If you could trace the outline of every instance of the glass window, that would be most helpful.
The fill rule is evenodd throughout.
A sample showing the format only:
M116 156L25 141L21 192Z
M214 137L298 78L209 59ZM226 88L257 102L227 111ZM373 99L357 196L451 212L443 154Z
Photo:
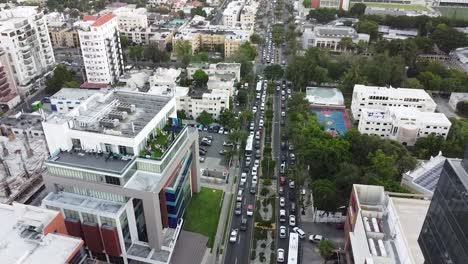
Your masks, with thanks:
M82 213L83 222L96 223L98 223L97 218L97 216L92 214L86 213Z
M76 219L76 220L80 220L79 213L76 211L71 210L67 209L64 209L64 212L65 218Z

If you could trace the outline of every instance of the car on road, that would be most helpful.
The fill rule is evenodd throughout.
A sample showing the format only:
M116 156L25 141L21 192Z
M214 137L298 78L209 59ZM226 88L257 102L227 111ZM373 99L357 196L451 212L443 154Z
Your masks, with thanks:
M252 184L251 189L250 187L250 192L251 194L255 194L256 192L256 184Z
M279 211L279 218L280 222L286 222L286 210L282 209Z
M239 229L233 228L231 231L229 240L232 244L233 243L237 242L238 230Z
M294 214L296 211L296 204L292 202L291 204L290 202L290 213Z
M294 227L293 229L294 233L295 231L301 239L305 238L306 234L303 230L298 227Z
M255 114L257 110L257 108L255 105L252 109L252 112Z
M284 197L280 197L279 199L279 203L280 207L285 207L285 198Z
M284 189L281 185L278 190L278 193L281 195L285 194L284 193Z
M282 263L285 261L285 253L284 249L280 248L278 248L277 253L277 262Z
M247 229L247 223L248 219L244 217L241 219L240 228L241 231L246 231Z
M260 150L256 150L255 158L260 159L261 158L261 154Z
M280 173L284 174L285 172L286 165L284 161L280 166Z
M257 176L253 176L252 179L252 185L257 184L258 180Z
M243 173L242 172L240 181L245 183L247 179L247 173Z
M281 119L280 124L282 126L286 125L285 124L285 123L284 119Z
M254 207L253 204L249 204L247 207L247 216L253 216Z
M324 240L323 236L321 235L310 235L309 237L309 241L313 243L319 243L323 240Z
M254 162L254 166L259 166L260 162L259 158L258 160L257 158Z
M203 163L205 161L205 157L200 157L199 159L200 163Z
M288 148L290 150L288 151L293 151L294 149L294 148L293 144L290 144Z
M235 209L235 215L241 215L242 213L242 202L236 202Z
M254 166L252 167L252 171L251 175L253 176L257 176L258 168L258 166Z
M290 160L293 161L295 161L296 157L295 159L295 154L294 153L290 153L289 157L290 155Z
M289 183L289 188L294 189L295 187L295 182L291 180Z
M296 224L296 219L295 215L290 215L289 218L289 225L294 227Z
M286 180L287 179L283 176L280 176L279 181L280 179L280 184L283 185L285 184Z
M237 197L236 196L236 201L241 202L243 198L243 190L238 190Z
M283 117L287 116L286 115L286 114L283 110L281 113L282 118Z
M279 234L280 238L286 238L287 236L287 230L285 226L280 226L280 230Z

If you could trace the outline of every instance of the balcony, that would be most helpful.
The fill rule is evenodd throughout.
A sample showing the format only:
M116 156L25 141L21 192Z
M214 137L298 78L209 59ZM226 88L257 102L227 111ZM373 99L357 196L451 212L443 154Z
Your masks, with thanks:
M187 127L184 125L170 126L168 123L163 130L157 129L155 136L151 136L149 140L148 140L144 149L140 151L140 157L149 159L160 160L164 158L165 154L169 152L173 147L175 142L178 141L180 135L184 135L180 138L187 136Z

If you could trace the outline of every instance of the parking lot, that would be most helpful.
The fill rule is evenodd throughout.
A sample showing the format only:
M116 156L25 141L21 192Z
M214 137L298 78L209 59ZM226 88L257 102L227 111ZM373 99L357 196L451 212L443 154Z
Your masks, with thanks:
M326 239L330 240L334 245L336 249L344 249L344 231L337 229L336 223L325 224L327 223L302 222L300 227L307 233L307 237L304 240L302 244L302 263L322 263L323 259L320 255L317 245L308 241L308 235L313 234L321 235Z
M206 131L199 131L200 141L203 137L210 136L213 138L211 146L199 146L204 149L208 151L205 156L199 156L205 158L204 162L200 162L200 166L203 171L207 169L214 172L223 172L227 170L228 166L228 162L223 155L219 154L220 150L221 151L227 148L223 146L223 142L226 141L227 135L215 133L210 133Z

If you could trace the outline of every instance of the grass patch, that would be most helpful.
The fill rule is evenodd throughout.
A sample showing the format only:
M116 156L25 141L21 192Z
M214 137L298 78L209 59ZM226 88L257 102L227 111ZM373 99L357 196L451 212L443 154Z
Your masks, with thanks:
M364 4L368 7L373 7L388 8L405 10L410 11L429 11L426 7L421 5L401 4L394 4L388 3L390 4L382 3L366 3Z
M207 246L212 249L214 241L216 235L222 203L222 197L223 191L219 190L202 187L200 193L195 193L192 198L187 210L185 219L184 230L202 234L209 238Z
M468 20L468 8L456 7L438 7L437 9L441 12L442 16L452 19L467 20Z

